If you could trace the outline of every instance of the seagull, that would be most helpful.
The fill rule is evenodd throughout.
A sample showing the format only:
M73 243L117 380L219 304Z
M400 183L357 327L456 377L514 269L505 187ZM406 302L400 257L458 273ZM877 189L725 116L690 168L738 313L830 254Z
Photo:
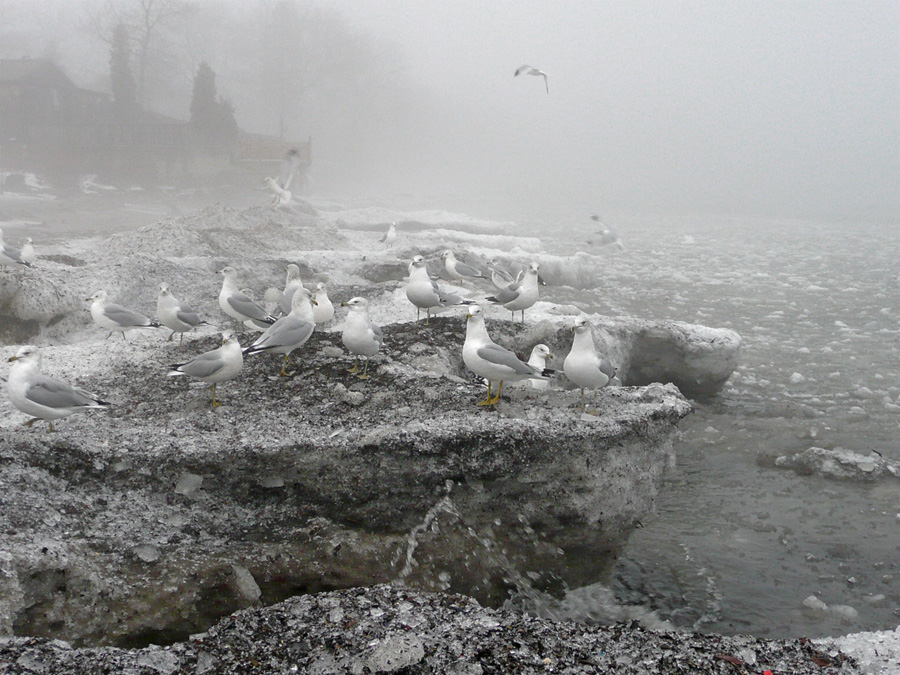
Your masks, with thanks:
M199 315L188 305L177 299L169 289L167 284L161 283L157 301L157 315L161 323L172 331L167 341L172 341L175 333L180 333L180 344L183 344L183 336L185 332L202 325L212 325L200 319Z
M521 277L514 278L510 271L506 269L502 262L499 258L495 257L490 262L487 267L491 274L491 282L499 289L505 289L510 283L517 283L521 281ZM520 273L524 276L524 268Z
M596 389L604 387L616 375L616 370L609 361L597 353L593 341L591 327L585 317L578 317L573 328L574 334L573 345L564 362L563 369L569 380L581 388L582 409L586 412L586 404L584 396L585 388L595 389L594 400L596 400Z
M303 283L301 278L299 266L292 263L287 266L286 271L286 280L283 292L273 288L266 291L265 297L266 301L273 298L281 312L285 315L291 311L293 295L298 288L303 288Z
M285 355L280 373L281 376L288 376L286 369L290 353L307 342L312 334L315 327L312 304L309 291L303 287L299 292L295 292L292 298L292 306L289 314L279 319L269 327L248 347L242 351L245 356L263 352L268 352Z
M457 260L453 251L448 249L441 254L441 258L444 260L445 268L451 279L456 280L482 278L486 276L479 270L467 264Z
M593 239L586 241L590 245L603 246L614 243L618 246L618 248L623 250L624 248L622 244L619 240L618 234L609 228L604 226L602 229L598 230L596 234L600 237L599 240ZM601 222L600 216L596 214L589 216L596 222Z
M91 304L90 311L95 324L110 331L106 338L107 340L115 332L120 332L125 340L125 331L132 328L145 327L157 328L162 326L159 322L150 319L142 314L124 307L118 304L107 302L107 292L102 290L87 299Z
M361 297L355 297L341 304L349 308L349 313L345 321L342 336L342 341L344 345L355 357L354 367L347 372L359 374L358 364L360 355L365 357L365 367L363 373L358 375L362 379L368 379L367 370L370 357L375 355L383 345L383 333L381 328L370 319L367 311L368 301Z
M98 409L106 409L111 405L92 394L73 387L65 382L41 373L41 352L36 346L23 346L8 361L13 363L6 386L9 399L15 408L33 417L25 424L29 427L39 420L49 421L49 431L54 432L53 420L61 419L79 411L93 408Z
M275 322L276 318L268 313L265 309L252 300L245 294L240 291L237 282L237 271L232 267L228 266L219 271L224 277L222 288L218 298L219 305L223 312L237 321L258 329L264 329Z
M0 266L7 266L32 267L31 263L23 258L21 249L16 249L6 244L3 239L2 229L0 229Z
M397 239L397 235L395 223L391 222L387 231L380 240L380 242L385 243L389 247L393 246Z
M457 294L447 292L439 288L438 284L428 274L425 259L420 255L415 255L411 261L409 278L406 289L407 298L417 307L417 321L419 318L421 309L426 309L426 324L430 318L430 312L433 308L457 305L472 304L471 300L466 300Z
M334 306L328 296L325 282L319 282L316 286L316 291L314 295L315 303L313 309L314 320L316 324L326 323L332 319L334 315Z
M210 389L213 408L221 404L216 401L215 394L217 384L234 378L239 374L243 366L243 358L239 342L232 331L226 331L222 333L223 343L221 347L204 353L187 362L171 366L172 370L168 374L168 376L188 375L210 384Z
M520 283L513 282L495 295L485 298L491 302L502 305L513 313L513 321L515 312L522 310L522 320L524 324L524 311L534 305L539 296L538 285L539 278L538 273L540 267L538 263L532 262Z
M299 182L300 178L300 174L303 166L303 161L298 150L293 148L288 151L279 168L279 175L276 184L284 190L289 190L295 179Z
M554 358L546 344L536 344L533 349L527 364L543 371L546 367L546 362L548 358ZM535 379L531 379L530 384L534 389L545 390L550 386L548 380Z
M22 247L20 254L21 259L28 265L33 265L36 259L36 254L33 245L33 241L31 237L27 237L25 243Z
M494 405L499 401L503 382L537 378L542 379L548 377L553 371L535 367L523 362L512 352L494 343L489 336L486 330L482 308L478 305L469 306L467 316L466 336L463 348L463 360L468 369L477 375L488 380L488 397L478 405ZM491 398L492 382L499 381L496 397Z
M524 74L535 76L541 76L544 78L546 91L549 93L549 89L547 75L546 73L536 68L534 68L528 65L522 65L514 72L514 77Z
M292 195L291 192L281 187L276 180L270 177L267 177L263 179L265 184L275 195L271 203L274 206L291 208L290 203L292 199Z

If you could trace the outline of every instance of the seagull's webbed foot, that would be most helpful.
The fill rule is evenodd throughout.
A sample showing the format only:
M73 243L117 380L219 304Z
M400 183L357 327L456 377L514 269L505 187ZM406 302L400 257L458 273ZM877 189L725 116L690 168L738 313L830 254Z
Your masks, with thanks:
M369 379L367 372L369 361L368 357L367 357L365 362L365 366L363 372L357 376L361 379Z

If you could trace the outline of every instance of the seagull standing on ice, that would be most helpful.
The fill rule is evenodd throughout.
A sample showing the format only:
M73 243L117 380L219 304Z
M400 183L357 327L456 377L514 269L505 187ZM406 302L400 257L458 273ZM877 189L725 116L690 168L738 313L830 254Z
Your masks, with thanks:
M200 319L200 315L188 305L177 299L164 282L160 287L157 302L157 315L161 323L172 331L167 340L172 341L175 333L180 333L180 340L179 344L183 344L183 336L185 332L202 325L211 325L207 322Z
M3 239L2 229L0 229L0 266L6 266L31 267L31 263L23 258L22 251L6 245Z
M237 271L232 267L228 266L219 271L224 277L222 287L218 298L219 306L225 314L239 322L256 329L265 329L276 321L275 317L271 315L239 289L237 282Z
M316 291L314 295L315 303L313 309L314 320L316 324L326 323L332 319L334 315L334 307L332 302L328 296L325 282L319 282L316 286Z
M535 304L539 296L539 279L538 272L540 267L538 263L532 262L520 283L513 282L495 295L487 298L487 300L496 304L500 304L513 313L513 320L516 311L522 311L522 320L524 324L524 311Z
M367 370L370 357L376 355L382 346L384 339L382 329L370 319L367 311L368 301L361 297L356 297L341 304L350 308L349 313L345 321L342 336L342 341L344 345L355 357L354 367L347 372L357 374L360 379L368 379ZM358 365L360 356L366 357L364 371L360 375Z
M485 278L485 275L479 270L467 264L457 260L453 251L448 249L441 254L441 257L444 261L446 273L454 280Z
M410 265L410 272L406 290L408 300L417 307L417 321L419 318L421 309L426 309L426 324L430 318L431 309L453 305L472 304L472 301L463 299L460 295L442 290L435 281L429 276L425 259L420 255L415 255Z
M173 365L168 375L173 376L187 375L203 381L210 385L210 390L213 408L221 404L215 400L216 384L232 379L239 374L243 366L243 357L239 341L231 331L225 331L223 335L223 345L217 349L206 352L187 362Z
M115 332L120 332L125 340L125 331L132 328L147 327L157 328L162 326L159 322L150 319L142 314L114 303L107 301L107 293L102 290L87 299L91 304L90 310L94 322L102 328L109 330L108 338Z
M41 373L41 352L36 346L23 346L8 361L13 362L6 387L9 400L15 408L33 417L25 426L30 426L39 420L49 421L50 432L54 431L53 421L70 415L79 411L94 408L108 408L110 404L87 392L73 387L65 382Z
M243 350L244 356L262 352L268 352L285 355L280 375L288 376L286 369L291 352L306 343L312 334L315 327L312 303L308 289L302 288L292 296L292 306L289 314L279 319L274 323L247 348Z
M395 223L391 222L387 231L380 240L380 242L385 243L389 247L393 246L397 239L397 235Z
M542 371L546 370L546 362L548 358L554 358L546 344L537 344L533 348L529 359L527 363L531 366ZM549 388L549 381L541 379L531 379L530 384L534 389L543 390Z
M581 388L582 410L587 410L584 395L585 388L594 389L594 398L596 402L596 390L607 385L616 374L616 370L609 361L598 354L595 348L590 323L583 317L578 317L573 328L574 334L572 347L564 362L563 369L568 379Z
M494 405L500 400L503 381L520 381L526 379L544 379L553 372L523 362L512 352L494 343L487 333L481 306L474 305L469 308L467 316L466 336L463 348L463 360L468 369L477 375L488 380L488 397L478 405ZM491 398L492 382L498 381L497 394Z
M522 65L514 72L514 77L524 74L535 76L543 76L545 83L545 88L548 94L549 93L548 78L545 72L527 65Z

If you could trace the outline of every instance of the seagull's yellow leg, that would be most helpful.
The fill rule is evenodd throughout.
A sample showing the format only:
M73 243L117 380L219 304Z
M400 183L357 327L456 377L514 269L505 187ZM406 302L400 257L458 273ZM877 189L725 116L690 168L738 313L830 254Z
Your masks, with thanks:
M167 342L171 342L173 339L175 332L173 330L169 336L168 335Z
M493 405L499 402L502 388L503 381L500 381L498 387L497 392L494 398L490 399L490 404Z
M214 382L210 387L212 399L212 407L216 407L222 404L216 401L215 397L216 385Z
M478 405L492 405L493 403L491 399L492 382L488 379L488 389L487 398L483 401L478 402Z
M288 355L286 354L285 353L282 368L280 374L282 376L288 376L290 375L286 372L286 368L288 364Z
M127 341L127 339L125 335L125 331L123 330L121 333L122 336L124 341Z
M581 397L583 413L586 409L586 404L584 396L584 387L582 387L581 390Z
M55 432L55 430L52 421L49 421L49 431L51 432Z
M35 417L23 424L25 425L22 426L29 427L29 429L32 425L39 421L40 418ZM51 422L51 426L52 428L52 424Z
M114 331L110 331L105 339L109 339L111 336L113 332Z
M369 357L366 357L364 370L362 374L361 374L357 376L361 379L368 379L369 377L367 374L367 370L369 361Z
M180 335L180 346L183 345L183 340L184 334L183 330ZM173 334L174 336L174 333Z
M597 401L596 402L597 396L597 391L595 388L594 393L594 394L592 398L593 412L592 410L590 414L596 415L598 414Z
M358 363L359 357L355 355L355 359L353 368L349 369L347 372L354 374L358 373L359 372Z

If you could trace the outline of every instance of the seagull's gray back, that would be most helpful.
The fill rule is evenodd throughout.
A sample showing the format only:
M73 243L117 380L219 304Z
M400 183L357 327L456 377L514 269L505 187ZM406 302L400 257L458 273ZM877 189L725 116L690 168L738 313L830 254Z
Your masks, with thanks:
M228 304L237 312L249 318L264 321L269 315L263 308L243 293L238 292L228 296L227 300Z
M512 352L495 344L491 344L480 347L476 352L479 357L493 364L505 366L513 369L516 374L523 375L531 375L536 374L536 369L523 362Z
M93 405L95 402L93 397L86 392L76 389L67 383L45 375L38 375L37 379L29 386L25 393L26 398L40 405L53 409L61 409Z
M225 363L224 358L220 350L218 349L200 355L192 360L178 367L176 369L194 378L201 379L212 376L224 367Z
M309 338L315 328L315 324L307 322L295 316L289 315L281 318L273 324L251 346L258 349L272 349L302 344Z
M106 317L120 326L124 327L133 326L147 326L151 321L145 316L117 304L109 303L103 307L103 312Z

